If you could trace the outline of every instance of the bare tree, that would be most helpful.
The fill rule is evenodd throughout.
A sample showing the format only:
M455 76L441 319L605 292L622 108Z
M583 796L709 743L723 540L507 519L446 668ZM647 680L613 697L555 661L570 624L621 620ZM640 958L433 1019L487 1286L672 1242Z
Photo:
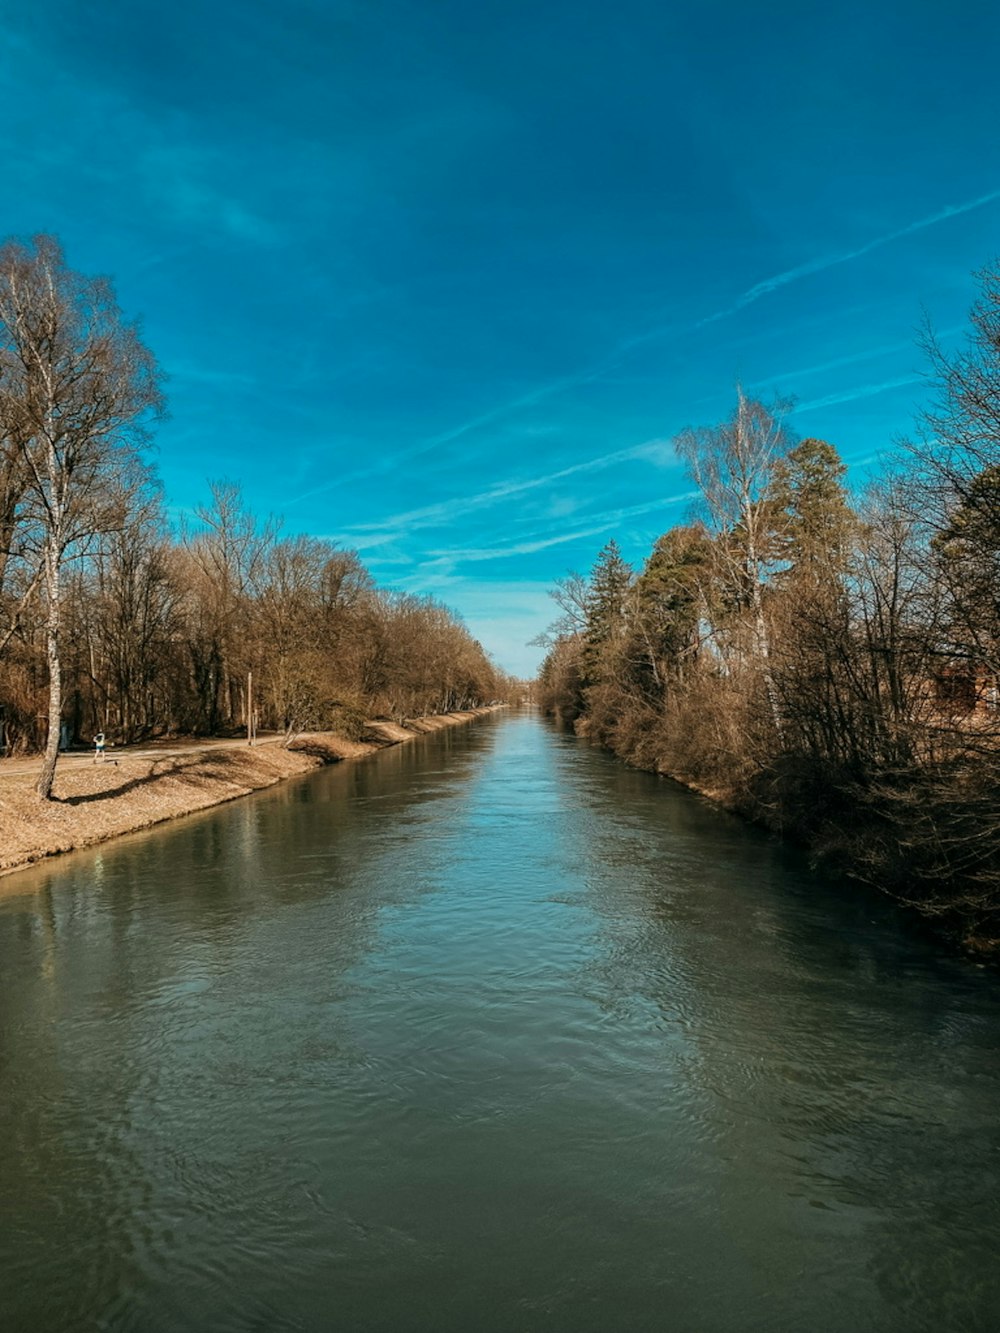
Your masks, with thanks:
M126 743L164 728L170 718L170 701L177 673L168 662L172 643L179 626L177 607L179 592L172 574L168 540L157 491L147 488L129 501L121 528L100 537L85 563L68 615L74 642L80 653L80 671L92 690L96 725L105 732L112 728Z
M4 610L6 623L0 623L0 652L16 629L18 617L27 599L17 601L12 609L4 604L7 569L17 555L16 538L23 516L23 504L28 485L28 475L19 441L16 436L7 434L5 422L0 417L0 608ZM37 575L31 582L28 597L37 585Z
M58 243L51 237L37 237L31 246L9 241L0 252L0 435L13 447L24 472L26 518L37 537L46 619L45 631L49 689L47 744L37 789L42 798L50 798L59 746L62 702L61 653L62 574L66 557L96 534L113 530L123 518L112 479L136 454L145 438L144 423L162 404L156 365L133 325L124 323L109 282L81 276L68 268Z
M971 326L964 345L952 355L946 352L931 328L925 329L923 340L936 390L936 403L921 417L923 444L915 446L915 452L933 478L944 487L948 503L964 502L975 508L977 497L968 493L971 485L984 470L996 467L1000 461L1000 259L978 273L982 292L970 311Z
M714 427L685 429L675 440L675 447L701 493L716 540L714 550L733 605L748 612L752 633L752 657L760 666L775 725L781 728L777 697L769 664L770 640L764 608L764 590L767 567L773 558L775 508L772 497L776 465L791 447L782 422L788 405L780 402L770 407L748 397L738 387L736 410L730 419Z
M26 531L25 499L28 489L29 475L24 456L20 434L23 425L15 414L3 413L0 417L0 618L0 654L20 628L21 616L36 592L42 572L36 560L26 565L24 557L29 548ZM0 361L0 374L7 376L6 367ZM4 382L0 379L0 394L4 388Z
M260 522L245 504L239 485L226 481L210 482L212 504L195 511L202 527L183 543L188 565L188 590L187 607L191 664L200 706L199 729L212 733L233 724L246 708L243 686L246 671L253 666L253 646L248 637L251 601L264 582L268 553L276 537L279 524L271 518Z

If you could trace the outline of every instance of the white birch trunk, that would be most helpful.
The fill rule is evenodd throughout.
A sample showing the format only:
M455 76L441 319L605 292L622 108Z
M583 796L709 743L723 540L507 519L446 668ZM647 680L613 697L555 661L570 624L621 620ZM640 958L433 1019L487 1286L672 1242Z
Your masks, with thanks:
M43 799L50 799L53 786L61 732L62 687L59 637L61 613L60 596L60 560L56 543L49 539L46 544L45 557L45 581L47 608L46 627L46 652L49 677L48 728L47 740L43 763L36 790Z

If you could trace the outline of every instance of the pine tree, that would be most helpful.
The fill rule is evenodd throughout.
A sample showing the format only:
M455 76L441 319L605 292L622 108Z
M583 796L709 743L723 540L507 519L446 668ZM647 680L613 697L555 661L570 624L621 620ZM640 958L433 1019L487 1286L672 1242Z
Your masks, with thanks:
M587 593L584 662L585 673L588 683L596 683L605 677L614 648L625 635L627 599L633 578L633 568L624 560L616 542L612 539L600 551L590 576Z
M788 572L804 574L816 580L843 570L854 519L843 482L847 469L834 446L820 439L808 437L776 461L770 493L778 553L788 564Z

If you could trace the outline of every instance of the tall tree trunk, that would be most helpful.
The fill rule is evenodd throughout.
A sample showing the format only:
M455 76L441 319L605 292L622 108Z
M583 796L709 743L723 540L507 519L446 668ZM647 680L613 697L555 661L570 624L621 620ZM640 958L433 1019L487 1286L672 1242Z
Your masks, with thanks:
M764 611L762 588L763 580L756 542L751 537L748 544L746 570L749 587L751 611L753 619L754 645L756 657L761 668L766 696L776 734L780 739L783 734L781 708L770 659L770 637ZM745 512L745 520L748 531L752 533L756 518L748 503Z
M51 799L61 733L62 680L59 647L60 613L60 564L58 548L50 540L45 553L45 580L47 604L46 635L46 649L49 680L48 733L43 764L36 790L43 799Z

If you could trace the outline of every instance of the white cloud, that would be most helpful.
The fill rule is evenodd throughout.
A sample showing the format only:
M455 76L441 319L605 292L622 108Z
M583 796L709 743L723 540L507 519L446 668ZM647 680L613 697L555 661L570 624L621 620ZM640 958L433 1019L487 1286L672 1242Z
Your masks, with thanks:
M829 394L819 398L796 405L792 414L794 416L806 412L872 397L889 391L925 381L925 376L913 374L877 383L858 386Z

